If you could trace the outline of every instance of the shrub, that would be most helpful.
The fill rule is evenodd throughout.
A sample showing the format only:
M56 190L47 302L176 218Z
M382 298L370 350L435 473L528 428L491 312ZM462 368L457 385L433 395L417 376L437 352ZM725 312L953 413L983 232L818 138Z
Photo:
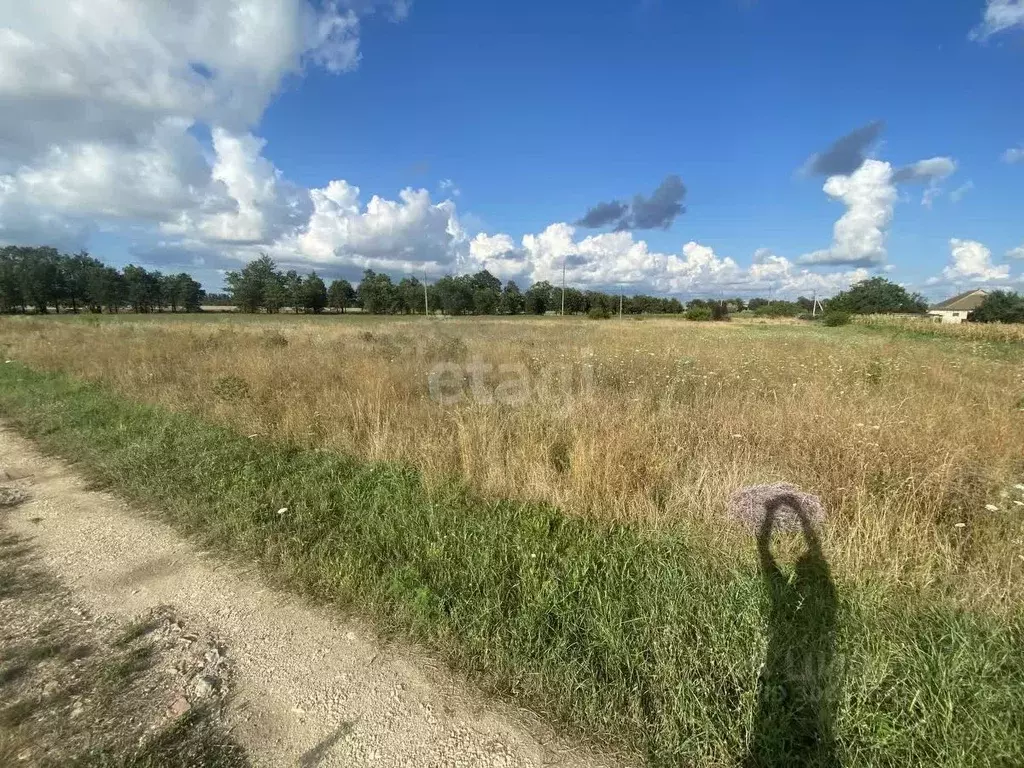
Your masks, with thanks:
M694 321L711 321L713 318L712 310L706 306L694 306L687 310L684 315L686 319Z
M851 317L849 313L840 311L829 311L824 314L822 320L823 324L830 327L834 327L848 325L851 321Z
M593 319L609 319L611 315L607 308L603 306L595 306L590 308L587 314L588 318Z

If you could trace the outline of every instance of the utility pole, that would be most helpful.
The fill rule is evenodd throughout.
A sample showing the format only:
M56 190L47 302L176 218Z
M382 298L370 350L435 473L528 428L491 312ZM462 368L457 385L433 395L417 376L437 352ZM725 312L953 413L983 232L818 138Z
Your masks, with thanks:
M429 317L429 305L427 283L427 276L424 270L424 280L423 284L424 288L425 317Z
M564 316L565 302L565 278L566 266L565 257L563 257L562 281L561 298L561 315Z
M623 294L620 286L619 299L619 306L618 315L620 320L622 319L623 303Z

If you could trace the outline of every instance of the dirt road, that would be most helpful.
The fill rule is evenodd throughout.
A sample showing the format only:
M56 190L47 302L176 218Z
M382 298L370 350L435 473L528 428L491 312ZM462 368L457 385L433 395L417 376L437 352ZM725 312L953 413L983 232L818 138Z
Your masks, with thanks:
M194 547L166 525L128 507L110 494L93 491L62 462L45 457L12 431L0 425L0 481L26 491L29 500L4 512L4 526L36 545L42 564L71 589L74 598L96 614L124 620L165 606L189 632L215 639L232 668L224 721L256 764L312 766L608 766L620 764L569 744L528 715L485 699L422 653L397 643L384 644L365 622L335 614L268 587L256 573L242 573Z

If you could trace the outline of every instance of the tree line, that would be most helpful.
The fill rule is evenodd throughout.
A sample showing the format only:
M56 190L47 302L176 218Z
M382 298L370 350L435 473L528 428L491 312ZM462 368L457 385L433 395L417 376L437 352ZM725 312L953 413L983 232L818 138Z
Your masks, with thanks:
M405 277L396 283L389 275L366 269L356 288L346 279L333 280L328 287L314 271L304 278L293 271L281 272L271 258L265 255L246 265L242 270L228 273L226 280L231 302L243 312L277 312L286 307L317 313L327 308L343 312L354 307L371 314L416 314L441 312L448 315L539 314L561 311L563 299L562 289L546 281L535 282L524 291L513 279L503 283L486 269L471 275L445 276L427 285L414 277ZM686 307L677 299L642 295L620 296L598 291L584 291L567 287L564 292L564 309L566 313L618 313L621 300L623 313L683 313Z
M198 312L204 302L235 305L240 311L277 313L286 308L318 314L328 308L342 312L354 307L371 314L415 314L440 312L448 315L541 314L563 312L601 318L619 314L683 314L693 320L723 320L741 311L762 317L804 317L819 313L813 299L801 297L793 301L758 298L693 299L685 304L675 298L618 294L556 286L547 281L534 282L523 291L513 279L504 283L485 269L471 275L445 276L428 285L411 276L394 283L389 275L366 269L357 287L342 278L328 284L314 271L303 277L294 270L282 272L267 254L226 275L227 293L208 296L189 273L165 274L129 264L119 271L84 252L66 255L51 247L0 246L0 312L114 312L127 308L140 313L163 311ZM924 297L880 276L864 280L820 303L822 310L833 315L902 313L925 314L929 307ZM969 318L978 322L1024 323L1024 297L1012 292L994 291Z
M51 247L8 246L0 248L0 312L11 313L33 310L40 314L65 311L116 312L128 307L139 313L158 311L199 311L204 295L201 285L186 273L167 275L132 265L119 270L104 264L84 251L72 255L64 254Z

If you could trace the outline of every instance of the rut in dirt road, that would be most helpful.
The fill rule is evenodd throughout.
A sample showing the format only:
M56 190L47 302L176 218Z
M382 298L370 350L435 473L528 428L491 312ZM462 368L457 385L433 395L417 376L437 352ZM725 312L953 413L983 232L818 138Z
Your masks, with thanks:
M448 673L441 664L402 644L384 644L366 623L307 604L301 598L268 588L256 574L243 574L201 552L166 525L130 508L109 494L93 491L62 462L42 456L32 445L8 429L0 427L0 469L28 494L28 500L4 513L6 527L36 545L42 562L94 613L124 620L166 605L189 632L217 638L231 664L232 674L224 722L257 765L277 766L562 766L566 768L623 765L622 761L592 753L557 736L534 717L488 700Z

